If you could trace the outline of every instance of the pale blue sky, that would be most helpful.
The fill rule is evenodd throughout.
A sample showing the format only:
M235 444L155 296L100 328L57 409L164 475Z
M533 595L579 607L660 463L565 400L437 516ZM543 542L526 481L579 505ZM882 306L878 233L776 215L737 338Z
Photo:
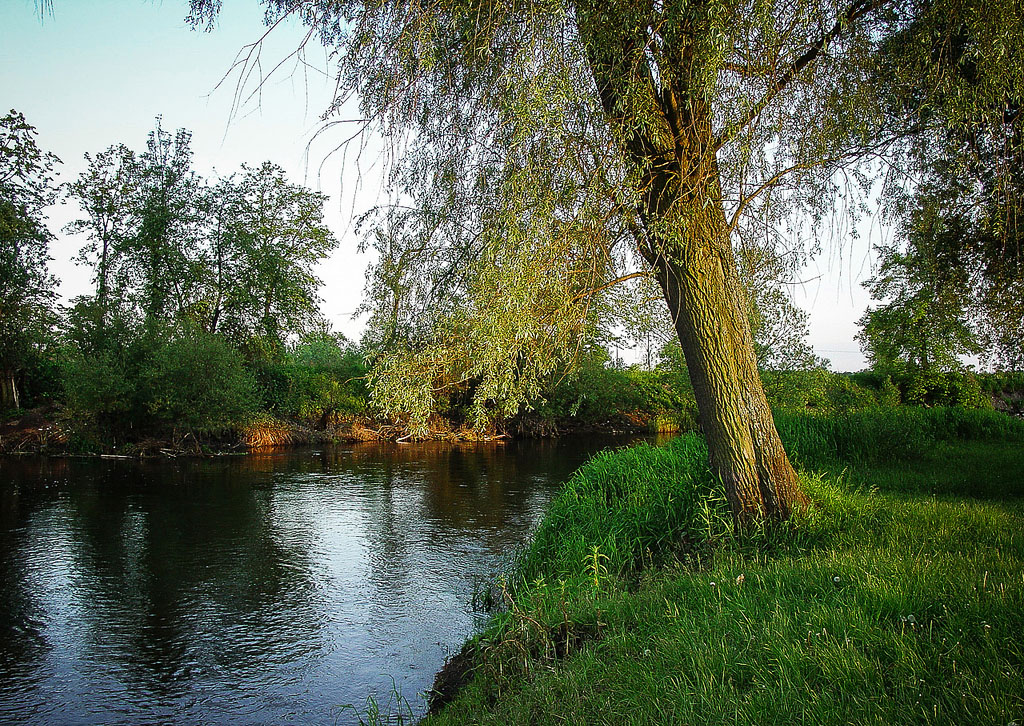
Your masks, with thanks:
M188 10L186 0L54 0L54 15L41 20L33 0L0 0L0 107L20 110L39 131L38 144L62 157L61 180L72 180L84 168L83 155L119 143L141 150L158 114L166 129L186 128L192 131L196 167L202 174L230 174L242 164L270 160L282 166L292 179L329 194L327 221L341 241L341 248L322 267L324 310L336 328L357 339L362 326L348 316L359 304L367 258L356 253L357 240L351 229L351 218L374 204L380 194L379 167L372 152L365 152L358 166L337 156L320 165L339 137L328 133L306 151L333 86L325 53L314 41L308 45L305 59L312 69L301 70L292 59L262 86L260 99L249 98L233 113L237 76L232 75L218 87L242 49L265 34L262 11L256 1L226 2L217 28L209 33L192 31L183 20ZM811 312L811 344L839 370L860 369L864 364L853 337L868 298L858 283L867 273L868 238L838 245L805 272L804 278L821 277L795 289L794 301ZM50 224L59 237L52 249L52 270L62 279L61 294L70 297L89 290L88 271L69 262L81 244L58 230L77 213L73 207L53 209ZM262 49L263 67L267 71L295 49L306 31L295 22L274 30ZM868 223L861 228L877 237L879 230Z
M361 325L348 318L361 298L366 255L356 255L356 240L349 227L354 200L360 211L372 205L380 191L371 167L359 176L351 163L345 171L340 156L319 167L331 148L329 136L305 152L332 90L323 49L311 42L305 59L314 69L297 70L295 60L288 61L261 89L261 95L235 107L236 73L219 85L242 49L266 33L262 12L256 2L228 3L214 32L193 32L183 20L188 8L183 0L55 0L53 17L40 18L32 0L0 0L0 106L20 110L38 130L37 143L61 157L60 180L73 180L84 167L83 153L100 151L117 142L141 150L158 114L165 129L190 129L196 168L205 175L234 173L244 161L253 165L268 159L284 167L292 181L303 182L329 195L326 219L343 244L322 267L324 310L336 328L357 339ZM74 205L52 209L49 222L59 238L52 248L52 269L62 280L61 293L68 298L90 290L87 270L69 262L83 242L61 233L59 228L78 213ZM295 50L305 32L296 22L274 29L260 56L267 71Z

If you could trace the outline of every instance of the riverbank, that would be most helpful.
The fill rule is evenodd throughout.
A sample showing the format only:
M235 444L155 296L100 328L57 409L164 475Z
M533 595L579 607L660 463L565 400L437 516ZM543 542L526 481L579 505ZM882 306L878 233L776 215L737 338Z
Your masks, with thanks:
M702 442L685 435L666 448L641 447L599 456L579 470L552 505L514 575L493 591L503 608L487 631L467 645L470 681L423 724L608 723L1021 723L1024 717L1024 511L1024 423L992 411L895 409L829 417L785 416L777 422L813 504L786 531L735 539L729 532L726 507L705 463Z
M344 416L320 428L305 423L264 416L222 432L198 437L192 434L143 434L119 439L78 429L62 407L50 405L24 411L0 423L0 454L89 455L131 457L194 456L236 454L276 448L329 443L390 442L406 443L412 440L403 426L365 415ZM601 420L565 417L558 419L522 417L504 426L481 431L466 424L435 417L424 440L456 442L491 442L519 438L550 438L579 434L626 435L675 432L678 427L658 414L632 412L628 415L614 415Z
M563 379L532 406L509 418L497 419L483 429L473 426L467 405L450 402L428 418L425 431L413 438L409 420L389 420L373 414L366 388L324 398L291 390L311 372L294 366L270 378L260 404L230 418L201 395L189 399L205 413L182 408L189 415L157 416L138 401L116 413L83 404L60 403L58 398L29 410L0 412L0 453L85 454L147 457L238 453L269 448L337 442L434 440L464 442L553 437L578 434L620 435L686 432L697 429L696 401L684 373L674 368L652 370L587 367L575 377ZM1019 374L982 374L956 373L885 376L873 373L841 374L820 370L761 373L772 410L831 414L874 408L951 405L1001 410L1020 417L1024 412L1024 378ZM146 390L140 401L150 401L154 393ZM277 378L292 382L285 392Z

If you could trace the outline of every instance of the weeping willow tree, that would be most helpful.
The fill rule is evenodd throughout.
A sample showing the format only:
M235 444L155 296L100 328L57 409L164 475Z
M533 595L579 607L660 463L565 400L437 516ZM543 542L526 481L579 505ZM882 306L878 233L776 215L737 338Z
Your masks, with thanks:
M298 16L337 64L337 100L324 118L342 124L349 99L358 99L362 124L392 141L391 201L368 221L368 239L382 254L369 289L373 331L381 351L375 363L375 395L390 411L423 412L440 390L472 381L478 416L518 408L536 392L539 378L570 362L603 306L603 293L616 283L649 275L661 291L683 348L714 470L721 476L738 526L762 519L784 519L804 498L775 428L761 385L733 244L744 225L771 227L786 214L828 210L841 183L837 169L853 174L926 118L920 112L950 75L936 52L950 17L959 18L978 48L998 41L1001 58L977 62L1013 67L1022 34L1015 2L844 0L647 0L642 2L574 0L427 0L396 2L340 0L266 0L268 22ZM931 74L911 112L897 114L875 94L878 85L921 65ZM192 0L192 23L213 23L220 0ZM1021 83L1008 72L991 73L1001 83Z

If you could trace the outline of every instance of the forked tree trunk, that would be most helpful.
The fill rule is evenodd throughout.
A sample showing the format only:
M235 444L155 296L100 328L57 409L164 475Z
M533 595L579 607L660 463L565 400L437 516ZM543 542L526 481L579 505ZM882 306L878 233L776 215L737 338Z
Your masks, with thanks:
M18 392L13 372L2 372L0 375L0 410L11 408L20 408L20 404Z

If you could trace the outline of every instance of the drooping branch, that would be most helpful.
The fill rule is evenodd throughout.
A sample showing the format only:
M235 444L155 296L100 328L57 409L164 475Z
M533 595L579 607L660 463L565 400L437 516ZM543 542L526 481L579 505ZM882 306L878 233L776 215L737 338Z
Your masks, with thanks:
M859 20L889 4L893 0L855 0L829 30L808 47L806 51L796 58L776 80L768 88L760 100L751 106L742 117L727 127L719 136L714 148L718 150L733 140L771 104L777 97L801 72L815 61L827 49L828 45L838 38Z

